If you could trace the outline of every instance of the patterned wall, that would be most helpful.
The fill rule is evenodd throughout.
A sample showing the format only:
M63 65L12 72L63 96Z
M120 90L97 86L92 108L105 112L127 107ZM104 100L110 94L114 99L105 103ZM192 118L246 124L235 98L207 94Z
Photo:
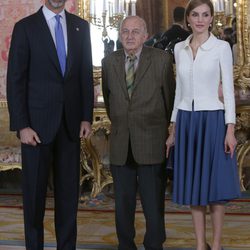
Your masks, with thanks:
M0 62L0 101L6 100L6 72L7 68L8 54L11 38L11 34L15 23L22 18L31 14L37 11L44 2L44 0L1 0L0 3ZM67 0L66 5L66 9L74 14L76 11L76 0Z

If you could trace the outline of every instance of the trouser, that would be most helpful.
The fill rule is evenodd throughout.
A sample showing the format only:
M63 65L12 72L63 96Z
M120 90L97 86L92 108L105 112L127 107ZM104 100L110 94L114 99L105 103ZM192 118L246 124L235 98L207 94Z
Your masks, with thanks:
M135 228L134 224L135 220L136 198L137 189L138 189L140 196L146 223L146 231L143 244L144 244L146 250L159 250L163 249L162 246L166 238L165 234L164 213L165 183L165 169L163 164L151 165L139 165L135 164L127 165L121 166L112 165L111 168L114 184L115 196L115 206L116 230L119 243L118 250L137 250L136 246L134 242L135 234Z
M39 250L43 249L44 233L44 227L43 223L45 207L46 194L50 167L53 166L54 186L55 208L55 225L57 244L57 250L76 250L76 239L77 231L76 222L79 192L80 141L75 142L70 139L67 132L66 126L63 120L55 138L50 144L33 146L22 144L22 156L23 190L24 217L26 248L28 250Z

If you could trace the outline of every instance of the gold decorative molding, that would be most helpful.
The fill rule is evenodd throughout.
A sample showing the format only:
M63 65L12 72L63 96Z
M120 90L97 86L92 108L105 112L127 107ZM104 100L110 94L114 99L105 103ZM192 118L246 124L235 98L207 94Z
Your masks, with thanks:
M88 21L89 21L89 17L90 5L90 1L92 0L77 0L78 6L78 10L77 14L84 19Z
M2 160L6 157L5 155L7 155L13 153L12 151L12 147L17 149L20 145L15 133L9 131L9 124L8 119L9 121L8 108L7 101L0 101L0 134L1 132L0 144L1 148L0 149L1 153L0 172L3 171L18 169L22 170L21 163L22 162L14 161L7 162ZM4 153L4 157L3 156L2 152L3 153Z
M94 136L98 136L97 133L102 132L105 136L105 137L108 142L108 137L110 133L110 129L111 125L109 120L107 117L105 108L98 108L94 110L94 116L91 135L86 139L81 141L81 171L80 186L86 180L90 180L92 183L92 189L91 196L94 197L103 190L103 188L109 184L114 183L109 169L104 166L103 160L100 154L93 143L92 140Z
M250 152L250 141L248 140L249 141L245 141L245 143L241 144L238 146L237 147L237 157L238 167L240 182L241 189L242 191L246 191L245 182L245 180L247 177L243 170L244 166L244 163L247 156Z
M11 163L7 164L0 163L0 172L3 171L18 169L22 170L21 162L20 164L9 164Z
M8 107L7 102L8 101L0 101L0 108L7 108Z
M101 84L101 76L102 72L101 71L101 67L98 67L94 66L93 71L93 76L94 86Z
M237 115L236 131L237 130L250 130L250 105L242 105L238 106L236 111Z
M245 185L245 180L247 177L244 172L244 167L245 161L250 152L250 105L240 105L242 106L238 106L236 111L237 115L237 120L235 130L236 128L236 135L238 143L236 150L237 152L237 158L239 175L241 187L241 190L246 190Z
M244 91L246 92L246 90L250 88L250 14L250 4L249 0L237 0L236 18L237 18L237 51L238 56L237 60L238 64L236 67L239 68L239 74L237 78L236 77L235 85L239 87Z

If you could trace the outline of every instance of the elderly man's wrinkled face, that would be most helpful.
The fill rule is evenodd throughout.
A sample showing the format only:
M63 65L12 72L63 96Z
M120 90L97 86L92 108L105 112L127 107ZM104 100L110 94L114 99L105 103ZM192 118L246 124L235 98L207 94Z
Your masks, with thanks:
M140 18L136 17L132 17L127 19L122 23L122 26L120 30L120 40L122 44L125 51L129 54L135 54L143 45L147 38L147 35L146 28L143 22Z
M47 0L47 3L54 9L58 9L64 7L65 3L67 0Z

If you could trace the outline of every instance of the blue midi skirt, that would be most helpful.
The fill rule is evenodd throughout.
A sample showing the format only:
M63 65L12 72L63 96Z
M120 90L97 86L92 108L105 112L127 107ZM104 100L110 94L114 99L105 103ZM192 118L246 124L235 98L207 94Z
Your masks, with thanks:
M226 128L224 114L224 110L206 111L189 111L179 110L177 116L174 161L173 201L178 204L185 205L204 206L210 204L222 203L240 197L240 186L236 158L236 152L232 159L230 155L224 152L224 143L226 132Z

